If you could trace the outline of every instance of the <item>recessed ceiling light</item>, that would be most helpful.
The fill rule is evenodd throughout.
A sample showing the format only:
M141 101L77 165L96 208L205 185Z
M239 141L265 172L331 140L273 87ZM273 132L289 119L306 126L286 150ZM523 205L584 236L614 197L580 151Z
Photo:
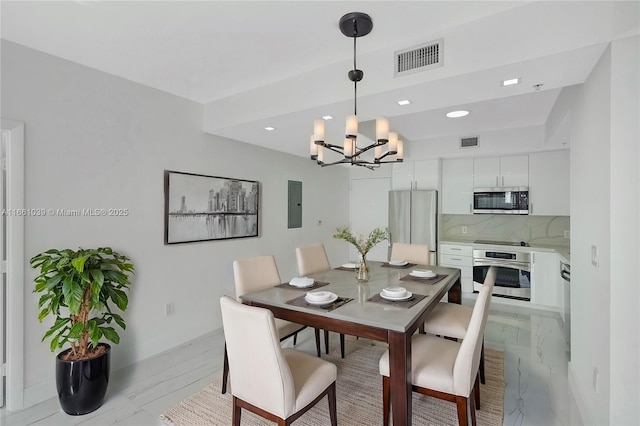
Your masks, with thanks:
M520 79L518 78L514 78L512 79L504 80L502 83L503 86L508 86L518 84L520 83Z
M411 103L411 101L407 99L403 100L401 100L397 102L398 104L402 106L407 105Z
M275 128L270 126L269 126L264 128L266 129L264 130L271 131L275 130Z
M469 114L469 111L463 110L460 110L456 111L452 111L446 114L447 117L452 118L456 118L463 117Z
M324 120L330 120L334 118L334 117L330 115L326 115L321 118Z

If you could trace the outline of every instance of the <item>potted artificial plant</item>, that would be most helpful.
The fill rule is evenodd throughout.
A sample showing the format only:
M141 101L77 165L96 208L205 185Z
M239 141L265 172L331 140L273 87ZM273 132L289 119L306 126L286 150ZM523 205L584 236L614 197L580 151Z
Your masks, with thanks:
M63 250L52 249L34 256L30 262L31 267L39 270L39 274L35 279L35 292L42 294L39 300L39 322L50 316L55 318L54 323L45 334L41 340L50 339L51 352L66 345L71 346L56 356L56 383L60 405L67 414L80 415L96 410L102 403L108 386L110 363L110 345L99 341L103 338L117 344L120 339L113 325L126 328L123 318L111 309L115 307L124 312L128 304L127 290L134 267L128 258L109 247L93 249Z

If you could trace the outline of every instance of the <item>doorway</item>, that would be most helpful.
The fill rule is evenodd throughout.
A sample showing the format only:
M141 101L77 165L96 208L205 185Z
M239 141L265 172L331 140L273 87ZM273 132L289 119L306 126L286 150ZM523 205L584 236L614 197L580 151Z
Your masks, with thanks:
M0 268L2 279L0 283L0 354L2 360L2 393L0 400L7 410L11 411L23 408L24 400L24 359L23 355L24 305L24 215L19 214L24 208L24 123L1 119L2 137L2 152L0 187L3 212L0 223Z

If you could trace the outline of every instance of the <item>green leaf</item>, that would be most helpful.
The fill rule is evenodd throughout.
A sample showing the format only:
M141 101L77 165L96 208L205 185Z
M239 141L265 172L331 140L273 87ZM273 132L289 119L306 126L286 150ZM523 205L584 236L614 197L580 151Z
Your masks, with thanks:
M61 281L63 277L63 275L59 273L48 279L46 283L46 289L50 290L54 288Z
M48 293L46 294L41 296L38 303L38 308L42 308L47 302L48 301L54 297L54 294L52 293Z
M126 325L123 319L120 315L113 313L111 315L114 320L122 329L126 329Z
M73 276L69 276L64 282L62 287L62 291L66 304L70 310L73 315L78 315L80 308L83 294L81 286L77 283L73 281Z
M88 256L85 256L77 258L71 260L71 262L75 269L79 271L79 272L83 272L84 270L84 266L88 258Z
M57 348L59 343L60 335L57 335L51 340L50 344L50 348L51 352L54 352L56 348Z
M120 340L118 333L111 327L102 327L102 332L105 338L111 341L116 344L118 344Z
M124 291L116 289L114 289L113 292L112 297L114 301L118 307L121 311L125 311L128 305L128 299L127 295Z
M58 318L55 323L45 334L42 339L43 340L47 339L48 338L52 335L57 332L62 328L63 328L70 322L70 318Z
M104 280L104 275L102 271L98 269L92 269L91 268L90 273L93 279L92 288L92 291L96 292L96 291L93 287L97 287L97 292L99 293L101 287L102 287Z
M95 320L89 320L87 325L88 327L89 336L91 340L92 345L95 347L98 343L100 339L102 336L102 332L98 326L97 321Z
M78 339L82 336L84 329L84 324L80 322L76 322L71 328L67 336L68 339Z
M38 317L39 322L42 322L47 315L49 314L50 310L49 308L44 308L46 309L42 309L39 314Z

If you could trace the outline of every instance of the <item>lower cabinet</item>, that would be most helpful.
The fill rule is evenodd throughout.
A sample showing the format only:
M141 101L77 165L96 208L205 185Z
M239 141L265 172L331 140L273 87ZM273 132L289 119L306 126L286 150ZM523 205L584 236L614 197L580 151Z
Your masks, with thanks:
M564 309L564 296L563 281L560 275L560 256L556 253L532 251L531 268L531 302L537 304L560 309Z
M440 266L456 268L461 270L461 276L462 292L473 292L473 262L472 258L473 250L471 246L447 244L440 244Z

